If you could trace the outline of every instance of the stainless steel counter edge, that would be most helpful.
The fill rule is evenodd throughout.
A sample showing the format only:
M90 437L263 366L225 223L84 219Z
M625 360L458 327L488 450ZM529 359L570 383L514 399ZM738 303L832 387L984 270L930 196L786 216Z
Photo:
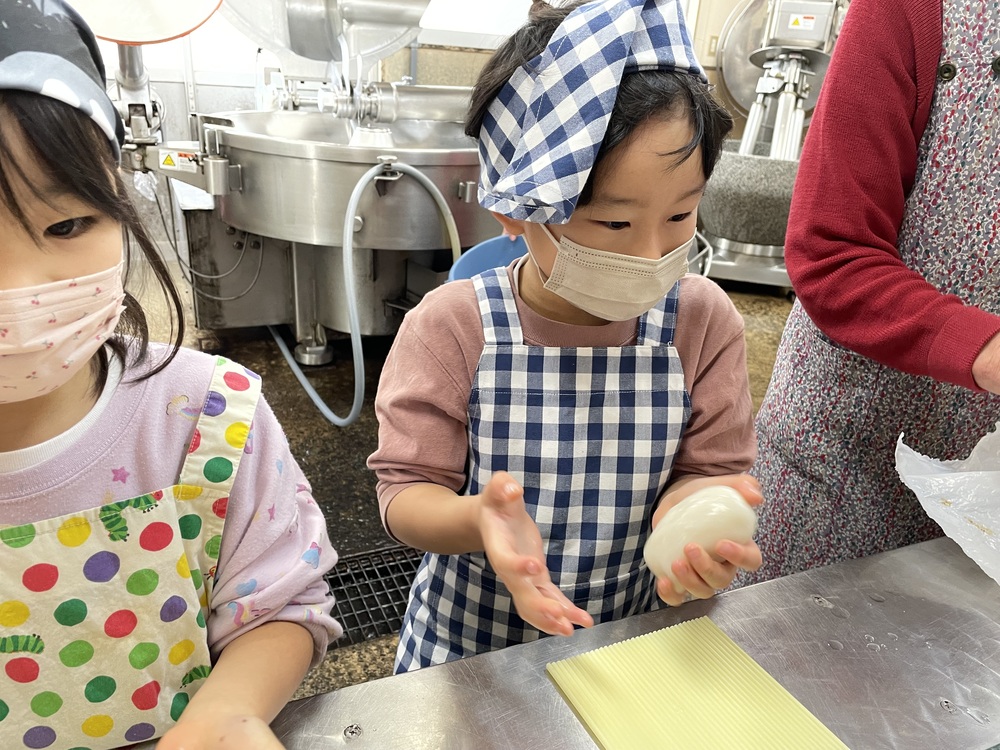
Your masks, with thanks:
M918 748L983 750L1000 741L1000 589L951 540L943 539L791 576L689 604L600 625L567 638L551 638L411 673L373 681L289 704L272 725L289 750L339 747L364 748L517 748L594 748L594 743L545 674L545 664L703 615L707 615L851 748Z

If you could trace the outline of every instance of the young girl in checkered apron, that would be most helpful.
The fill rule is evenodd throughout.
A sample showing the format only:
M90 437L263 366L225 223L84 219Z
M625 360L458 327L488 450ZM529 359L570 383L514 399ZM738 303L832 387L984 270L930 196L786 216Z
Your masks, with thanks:
M755 452L741 318L719 288L703 277L685 275L701 193L732 120L711 98L675 0L602 1L562 8L534 3L529 23L498 49L476 86L466 132L480 138L481 172L480 202L495 215L507 234L523 236L530 252L512 265L436 289L406 316L384 368L376 402L380 442L368 465L376 471L384 524L393 537L427 552L413 583L397 654L396 669L406 671L646 611L663 601L677 606L687 597L706 598L730 584L736 570L761 564L756 545L725 542L710 551L691 545L673 566L682 588L654 579L642 560L643 542L669 507L706 484L730 484L755 505L761 500L755 481L745 475Z
M323 518L262 393L260 377L229 360L179 348L182 316L176 289L126 194L117 164L124 127L105 91L105 74L94 36L76 13L59 1L0 0L0 351L0 732L3 748L111 748L160 737L159 748L280 748L267 724L293 693L311 662L321 659L331 638L340 635L324 574L336 562ZM142 309L124 287L130 268L148 262L175 308L177 340L173 346L150 344Z

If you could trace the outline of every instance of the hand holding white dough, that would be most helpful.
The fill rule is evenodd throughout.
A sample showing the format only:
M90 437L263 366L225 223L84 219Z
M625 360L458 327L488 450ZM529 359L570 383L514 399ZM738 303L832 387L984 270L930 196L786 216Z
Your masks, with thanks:
M676 590L683 591L683 587L678 581L671 569L672 562L684 558L684 548L691 543L697 544L711 554L720 541L729 540L739 544L750 543L757 526L756 514L739 491L727 485L715 485L696 491L668 510L652 532L644 547L644 560L657 578L667 577Z

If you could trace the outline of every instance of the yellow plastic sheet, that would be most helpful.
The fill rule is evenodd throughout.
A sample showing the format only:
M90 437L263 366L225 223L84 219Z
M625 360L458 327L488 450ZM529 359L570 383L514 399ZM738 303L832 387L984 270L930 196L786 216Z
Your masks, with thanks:
M607 750L634 750L652 748L775 750L784 748L843 749L845 745L707 617L703 617L547 665L549 675L599 746Z

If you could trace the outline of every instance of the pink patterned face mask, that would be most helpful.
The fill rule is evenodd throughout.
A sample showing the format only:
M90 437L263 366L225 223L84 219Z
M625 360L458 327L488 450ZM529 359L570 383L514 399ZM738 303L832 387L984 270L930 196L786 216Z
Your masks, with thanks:
M114 331L124 306L123 263L92 275L20 289L0 290L0 404L24 401L50 393L67 383L93 356Z

